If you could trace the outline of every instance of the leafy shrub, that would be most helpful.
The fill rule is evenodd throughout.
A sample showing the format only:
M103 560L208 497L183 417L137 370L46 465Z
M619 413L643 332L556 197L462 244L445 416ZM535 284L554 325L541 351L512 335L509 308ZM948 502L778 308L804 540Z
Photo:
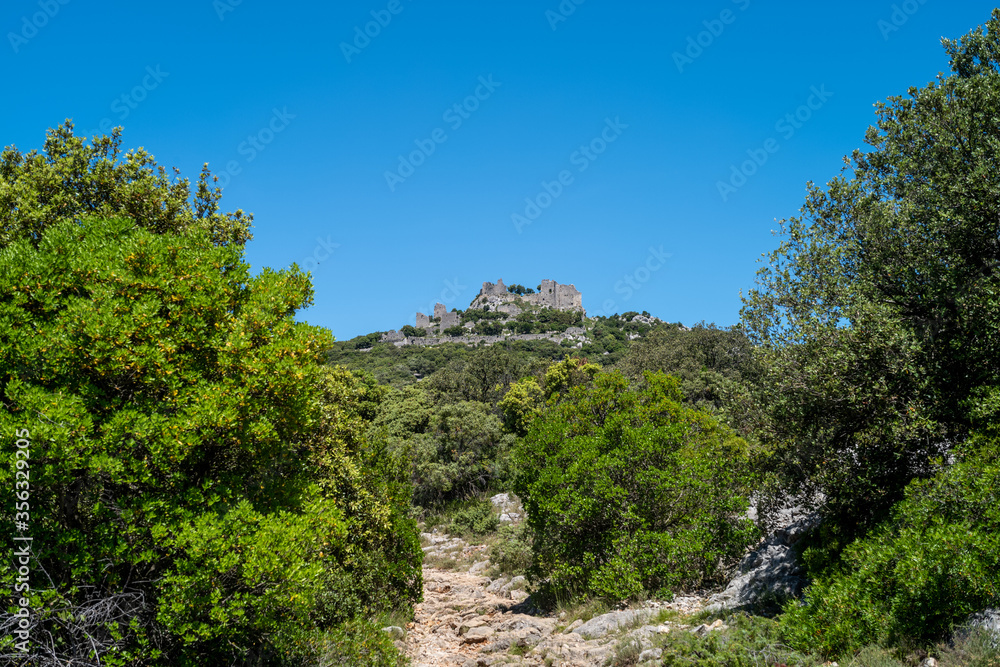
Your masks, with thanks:
M422 594L421 563L422 559L416 522L410 515L412 489L407 462L391 454L382 438L365 436L388 392L377 385L372 377L353 374L342 368L324 368L317 381L315 398L321 410L311 436L309 463L318 473L320 489L326 497L336 498L345 518L346 536L321 551L324 584L313 615L327 623L341 623L356 617L370 617L406 608Z
M820 657L796 651L783 644L778 624L773 620L761 617L739 614L725 619L728 630L711 632L707 636L699 637L687 632L673 632L661 635L657 642L662 649L661 664L666 666L705 667L750 667L792 665L803 667L818 667L824 662Z
M491 564L498 569L500 573L511 575L522 575L526 573L532 562L531 542L531 530L524 521L515 525L504 525L499 528L496 542L491 547L489 557Z
M912 644L926 646L946 635L970 614L996 603L1000 590L1000 439L978 438L966 446L962 460L930 479L912 482L907 488L905 499L894 507L891 518L872 534L848 546L842 554L842 568L816 580L806 592L805 605L791 604L781 621L790 642L799 647L814 647L829 655L841 655L872 643L891 645Z
M502 323L491 321L481 321L476 324L474 331L476 334L488 336L497 336L502 334L504 326Z
M498 311L490 311L482 309L470 309L460 313L460 319L462 324L469 322L478 322L481 320L502 320L508 318L508 314Z
M480 536L495 532L499 525L499 516L493 511L492 504L487 500L478 500L459 510L452 517L450 532L466 535Z
M534 420L528 433L515 450L516 477L515 492L521 497L534 536L532 575L549 579L554 592L561 590L619 600L649 593L665 595L680 587L698 585L721 574L720 565L739 557L756 533L752 523L741 517L747 506L745 495L748 483L746 444L708 415L683 406L677 380L661 374L647 374L645 388L632 389L619 373L597 374L592 386L579 385L570 390L563 401Z
M654 330L647 336L634 342L617 365L624 375L634 382L641 382L644 371L662 371L681 379L680 389L687 402L697 407L716 410L722 406L722 398L726 390L741 380L741 370L748 362L751 348L745 335L739 329L721 329L700 323L688 330L664 327Z
M410 461L414 502L423 506L436 505L448 500L471 497L507 474L509 453L514 437L504 433L499 419L486 404L470 401L436 405L423 387L410 387L385 401L375 422L375 430L384 430L394 454Z
M399 330L403 335L407 337L425 337L427 334L426 330L422 328L417 328L411 325L405 325Z
M240 244L215 245L209 231L155 233L126 218L51 221L37 238L15 240L0 251L0 432L30 431L34 564L41 576L30 602L39 615L31 636L53 665L99 658L103 664L177 665L315 662L321 637L356 614L409 603L420 594L420 553L414 523L408 519L406 472L381 447L357 436L381 395L373 387L342 372L332 377L321 365L330 332L293 321L295 310L312 297L308 276L294 269L251 276ZM10 590L16 571L0 564L0 584ZM69 617L87 619L89 638L67 625ZM14 487L12 466L1 466L0 481ZM12 521L12 505L0 509L0 519Z
M321 665L364 665L368 667L395 667L406 664L403 657L395 647L389 635L381 630L378 625L364 620L359 620L345 624L326 636L320 645Z

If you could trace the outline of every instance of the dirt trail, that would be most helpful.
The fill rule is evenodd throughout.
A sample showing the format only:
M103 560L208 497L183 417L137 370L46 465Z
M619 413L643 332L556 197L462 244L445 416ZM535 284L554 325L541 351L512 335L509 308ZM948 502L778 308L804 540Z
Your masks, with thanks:
M614 647L595 641L587 641L578 635L558 633L557 619L527 613L527 605L502 596L508 593L486 591L492 582L489 578L465 572L427 568L424 572L425 600L416 607L415 621L409 626L406 641L406 651L414 667L482 667L501 664L524 665L544 665L547 657L552 665L600 665Z
M429 564L424 567L424 601L416 606L414 622L407 625L405 651L415 667L486 667L494 665L523 665L559 667L593 667L606 664L621 641L632 638L645 649L651 646L651 638L656 634L675 631L706 632L718 629L718 625L697 627L669 622L650 625L663 608L691 613L704 603L698 598L681 598L672 603L604 614L585 623L581 620L566 624L558 618L543 615L534 609L525 591L523 578L502 577L495 580L476 572L485 572L488 564L484 547L467 545L462 540L444 535L424 533ZM655 650L642 656L652 664L659 655ZM443 560L454 566L447 569L432 567Z

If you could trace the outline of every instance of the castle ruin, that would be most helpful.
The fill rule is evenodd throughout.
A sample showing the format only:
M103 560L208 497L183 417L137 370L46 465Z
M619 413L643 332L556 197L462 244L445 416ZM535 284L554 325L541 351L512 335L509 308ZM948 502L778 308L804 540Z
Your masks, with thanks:
M515 302L520 301L525 304L565 311L580 311L586 314L582 304L582 294L572 285L562 285L553 280L542 280L537 293L521 295L510 293L500 278L496 283L484 282L480 292L470 305L470 308L483 308L513 315L517 315L522 310Z
M446 329L458 325L460 322L459 314L455 312L449 312L444 304L436 303L434 307L434 312L433 317L436 321L432 322L430 316L424 314L419 312L416 313L416 328L424 329L430 333L441 333Z
M582 305L582 294L572 285L562 285L553 280L542 280L537 292L529 294L516 294L509 291L501 278L496 283L484 282L480 291L470 305L470 309L482 309L506 314L505 322L525 311L537 308L550 308L563 311L579 311L585 318L586 312ZM406 337L399 331L386 332L381 339L396 345L432 345L443 342L444 331L462 324L461 313L448 311L444 304L436 303L432 316L417 311L415 318L415 327L426 332L428 337ZM469 331L465 335L448 337L449 341L473 344L480 342L490 344L499 340L550 340L557 342L567 339L578 343L585 334L583 327L570 327L561 334L553 333L512 334L507 332L500 336L473 335L474 322L468 322L463 326Z

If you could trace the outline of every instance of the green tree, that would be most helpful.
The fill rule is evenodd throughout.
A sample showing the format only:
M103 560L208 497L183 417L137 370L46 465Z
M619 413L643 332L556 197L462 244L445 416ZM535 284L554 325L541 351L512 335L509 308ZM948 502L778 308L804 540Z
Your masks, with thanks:
M846 656L869 644L928 648L944 639L971 614L993 605L1000 594L1000 508L996 491L1000 486L1000 443L994 438L981 437L970 441L960 454L959 461L928 480L916 480L907 487L905 499L893 508L892 518L867 537L852 543L844 552L842 566L817 580L809 589L805 604L792 603L780 620L785 636L793 645L808 650L819 650L832 657Z
M514 438L503 431L501 423L488 404L472 401L442 402L437 404L422 387L409 387L384 403L373 426L376 432L385 433L392 451L410 460L414 502L425 507L458 498L465 498L484 490L507 474L509 453Z
M498 336L502 334L504 326L502 323L486 320L488 321L480 321L476 326L474 330L476 334L490 336Z
M251 237L249 229L254 218L240 210L227 214L219 214L220 189L213 186L217 178L211 176L206 164L199 178L193 199L189 180L176 178L180 173L174 168L174 179L142 148L122 153L119 127L108 136L86 138L73 135L73 123L68 120L64 124L49 132L42 151L21 152L15 147L6 147L0 155L0 249L22 238L37 243L48 226L67 219L79 221L82 216L126 216L137 225L157 233L199 230L207 232L212 243L244 245Z
M563 360L550 365L546 370L544 376L544 392L546 400L549 404L553 404L575 387L589 385L601 370L601 366L581 358L566 356Z
M740 329L720 329L711 324L699 323L687 331L678 327L658 328L633 343L617 366L631 381L641 382L646 371L662 371L680 379L682 392L689 403L701 408L716 410L722 408L724 396L739 384L742 377L741 370L748 364L751 351L749 342Z
M351 373L345 369L327 367L321 371L316 399L320 407L320 415L309 437L309 466L314 467L323 496L336 499L345 519L347 531L343 540L330 546L323 556L325 584L320 597L323 606L315 613L334 623L344 623L393 611L403 611L422 596L421 553L415 522L410 516L411 489L408 460L392 455L385 438L373 437L371 427L389 394L387 389L379 386L371 376Z
M877 523L900 498L908 481L932 473L929 462L966 437L969 429L968 400L984 387L998 386L995 360L1000 352L1000 273L1000 220L996 213L1000 182L990 176L999 169L1000 128L993 120L1000 112L1000 12L996 11L984 30L980 28L956 41L944 40L952 73L877 106L879 121L865 136L871 150L854 152L849 173L831 181L825 190L811 185L801 216L782 222L783 240L758 273L758 285L744 300L743 320L755 350L752 390L742 401L743 427L756 432L773 452L778 472L802 491L821 490L827 495L827 511L848 534L859 534Z
M541 414L544 404L544 391L535 377L528 377L513 384L499 403L503 418L504 427L510 432L520 436L526 435L533 419Z
M0 427L5 435L26 428L31 434L32 531L39 580L31 601L39 615L38 644L65 660L94 649L106 664L198 665L250 661L272 665L319 659L324 636L354 610L377 611L376 597L403 604L419 593L419 561L414 526L407 522L391 460L352 441L324 437L335 432L321 362L332 341L328 331L294 322L294 312L312 301L310 279L297 268L251 276L240 243L219 243L211 229L154 232L129 218L83 218L48 222L36 236L18 238L0 251ZM374 590L365 594L360 583L338 589L361 600L361 607L330 600L331 580L362 569L358 550L367 550ZM12 585L15 572L7 563L0 572L4 585ZM2 467L0 480L13 487L11 467ZM346 465L372 469L352 475L341 469ZM13 520L10 506L0 510L5 521Z
M425 337L427 334L426 330L422 328L417 328L411 325L404 325L400 330L403 335L407 337Z
M472 354L465 364L462 375L466 398L494 405L504 394L513 382L519 379L527 370L527 366L522 357L500 343L490 346L479 348Z
M560 402L533 420L528 433L515 449L516 478L514 488L523 501L534 537L532 575L548 579L552 592L601 597L613 601L650 594L665 595L680 588L696 586L717 578L723 565L739 557L754 535L755 527L741 515L747 508L748 475L746 443L706 414L682 406L677 380L661 374L648 374L644 388L631 388L619 373L598 373L592 385L576 385Z
M601 368L598 364L590 363L583 359L567 356L563 360L550 364L539 372L536 376L530 375L512 384L497 404L507 430L519 436L525 436L533 419L542 414L544 409L555 405L566 396L572 388L591 384Z

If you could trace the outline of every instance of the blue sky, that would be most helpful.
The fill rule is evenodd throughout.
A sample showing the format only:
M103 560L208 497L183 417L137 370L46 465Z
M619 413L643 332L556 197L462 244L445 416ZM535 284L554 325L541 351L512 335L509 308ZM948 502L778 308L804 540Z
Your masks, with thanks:
M737 323L741 291L752 287L758 259L776 245L776 220L797 214L808 181L828 182L874 121L873 103L934 79L948 65L939 38L959 36L988 20L992 4L968 1L798 3L730 0L681 4L564 0L468 2L405 0L270 3L251 0L86 3L81 0L7 0L0 11L0 65L7 99L0 109L1 143L27 150L42 146L46 129L72 117L79 134L122 124L125 147L143 147L168 167L176 166L193 181L205 161L224 181L223 207L254 212L256 228L246 256L254 268L304 265L313 271L316 301L299 319L330 328L338 339L402 326L438 302L465 309L486 279L536 286L544 277L578 286L590 314L646 310L669 321Z

